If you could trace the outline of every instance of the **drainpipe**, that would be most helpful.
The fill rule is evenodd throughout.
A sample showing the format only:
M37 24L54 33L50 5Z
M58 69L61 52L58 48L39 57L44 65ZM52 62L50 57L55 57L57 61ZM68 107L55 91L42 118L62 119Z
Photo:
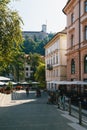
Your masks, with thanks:
M80 22L81 10L81 0L79 0L79 80L81 80L81 56L80 52L81 44L81 26Z

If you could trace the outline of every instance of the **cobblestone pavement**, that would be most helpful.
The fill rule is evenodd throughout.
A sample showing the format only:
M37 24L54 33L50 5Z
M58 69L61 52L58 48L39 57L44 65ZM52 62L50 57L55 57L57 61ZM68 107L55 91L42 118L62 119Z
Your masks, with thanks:
M57 109L57 106L49 104L47 104L47 94L44 92L42 92L42 96L40 98L36 98L35 96L35 92L33 91L32 90L27 98L25 91L17 91L19 92L15 92L11 95L5 95L4 100L3 98L3 103L0 104L0 130L66 130L85 130L87 129L82 126L81 127L78 123L78 120L73 117L69 116L67 113L67 112Z

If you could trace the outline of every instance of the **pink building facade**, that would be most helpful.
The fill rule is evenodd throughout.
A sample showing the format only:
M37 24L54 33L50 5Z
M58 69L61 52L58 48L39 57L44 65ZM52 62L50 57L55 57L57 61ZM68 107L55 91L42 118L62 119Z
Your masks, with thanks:
M64 14L65 13L67 17L67 54L66 52L67 60L67 80L71 81L72 80L79 80L86 81L87 79L87 0L68 0L68 1L63 10Z

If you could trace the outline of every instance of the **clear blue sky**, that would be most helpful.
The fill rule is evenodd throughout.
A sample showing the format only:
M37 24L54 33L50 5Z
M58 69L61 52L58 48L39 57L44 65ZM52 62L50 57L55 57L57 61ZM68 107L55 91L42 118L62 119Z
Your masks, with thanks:
M11 7L15 10L17 10L22 19L24 23L24 25L22 27L23 31L41 31L42 29L42 24L47 24L47 32L58 32L65 28L66 24L66 17L64 13L63 14L62 10L66 4L67 0L15 0L15 1L13 0L12 5L11 3Z

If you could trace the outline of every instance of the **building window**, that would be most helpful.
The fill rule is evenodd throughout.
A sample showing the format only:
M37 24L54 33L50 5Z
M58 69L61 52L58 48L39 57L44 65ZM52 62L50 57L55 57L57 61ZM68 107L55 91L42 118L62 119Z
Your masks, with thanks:
M26 71L26 77L28 77L28 73Z
M72 59L71 64L71 74L75 74L75 63L74 59Z
M56 71L56 77L58 77L58 68Z
M28 71L28 67L27 66L26 71Z
M86 11L87 13L87 0L84 2L85 13Z
M55 56L53 56L53 64L55 64Z
M74 14L72 12L71 17L71 25L74 21Z
M58 64L58 54L56 54L56 64Z
M55 69L53 72L53 77L55 77Z
M84 58L84 73L87 73L87 54Z
M71 35L71 48L73 46L74 40L74 35Z
M84 31L85 35L83 36L85 36L85 40L87 40L87 26L85 26L85 33Z
M87 78L84 78L83 81L87 82Z

